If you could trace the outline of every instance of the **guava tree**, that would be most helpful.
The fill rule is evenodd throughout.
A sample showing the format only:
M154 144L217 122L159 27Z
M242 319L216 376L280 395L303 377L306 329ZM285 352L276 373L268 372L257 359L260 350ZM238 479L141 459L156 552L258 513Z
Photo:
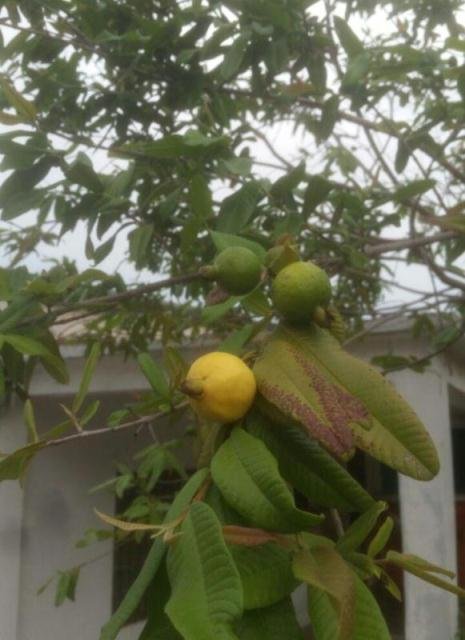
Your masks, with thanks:
M307 584L310 617L317 640L390 637L367 583L378 578L397 596L388 568L392 564L462 596L427 560L387 551L393 521L344 467L357 447L398 471L424 481L434 477L439 465L433 443L416 416L380 373L348 355L342 342L398 315L411 317L413 330L431 338L431 355L420 360L390 354L378 361L385 371L407 367L420 370L464 333L465 169L465 33L460 20L465 3L458 0L339 1L271 0L190 1L26 0L3 3L0 12L3 40L0 52L1 237L5 267L0 270L0 396L4 404L16 393L24 402L28 444L0 458L0 479L21 479L31 458L53 442L56 451L84 435L97 446L100 433L157 425L157 419L185 410L187 390L195 406L204 390L185 387L188 367L179 351L180 342L212 337L217 352L242 356L253 371L258 390L252 406L235 422L199 418L196 430L201 445L197 471L185 484L161 523L160 510L136 510L131 522L104 517L117 528L156 536L141 573L100 638L114 639L146 592L151 603L143 640L228 638L292 640L302 637L289 597L298 583ZM27 386L37 365L64 385L69 379L52 327L80 320L89 355L79 392L59 423L38 434ZM99 415L99 404L85 399L100 353L118 350L138 360L152 390L139 402L106 418ZM152 494L165 467L177 469L170 449L154 444L115 487L137 487L138 498ZM323 283L309 301L300 276L291 278L312 309L301 318L301 297L276 284L286 269L310 260L331 276L331 295ZM70 235L83 247L89 268L81 269L64 257L33 270L32 255L50 255ZM339 524L338 512L352 513L352 525L328 538L317 529L329 511ZM143 283L125 282L115 267L123 252ZM62 573L59 599L73 596L76 573ZM164 346L164 362L155 362L147 352L155 341ZM88 438L86 423L102 419L101 429ZM306 499L306 508L296 508L292 488ZM413 286L409 274L414 269L426 276Z

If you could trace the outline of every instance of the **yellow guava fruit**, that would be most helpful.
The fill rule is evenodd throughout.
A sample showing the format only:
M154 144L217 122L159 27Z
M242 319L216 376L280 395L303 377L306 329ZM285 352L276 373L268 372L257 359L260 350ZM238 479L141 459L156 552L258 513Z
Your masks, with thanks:
M331 295L331 288L330 281L325 271L320 268L312 262L294 262L282 269L277 275L273 282L272 289L272 296L275 307L285 320L292 324L303 324L311 320L314 313L318 307L325 307L329 302Z
M227 423L234 422L244 416L250 408L256 393L256 382L253 372L241 359L234 355L222 352L211 352L200 357L194 361L189 370L181 388L189 397L192 406L198 415L207 419Z
M214 261L214 276L221 286L229 293L235 295L241 295L251 292L259 283L261 278L262 268L262 263L255 253L246 247L234 246L225 249L218 254Z

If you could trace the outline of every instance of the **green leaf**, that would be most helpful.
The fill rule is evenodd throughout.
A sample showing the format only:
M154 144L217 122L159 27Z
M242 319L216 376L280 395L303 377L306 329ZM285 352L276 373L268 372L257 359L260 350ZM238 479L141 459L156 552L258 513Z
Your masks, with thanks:
M181 534L169 550L167 565L172 594L165 609L169 618L185 640L232 640L236 638L231 626L242 615L242 589L239 575L229 551L223 539L221 527L213 511L205 503L197 502L192 505L181 527Z
M306 427L326 444L328 432L335 425L349 427L357 447L369 452L372 456L404 474L423 480L431 479L438 472L439 464L436 449L424 426L406 401L397 393L392 384L369 365L346 352L330 333L314 325L305 330L293 330L287 327L280 327L272 336L254 367L259 391L267 401L265 408L273 413L273 409ZM320 416L322 404L325 408L325 416L333 416L328 427Z
M246 611L244 615L236 627L236 631L240 640L304 640L304 635L298 624L293 604L291 598L286 598L281 601L271 606L250 611Z
M440 567L412 554L404 554L391 550L386 554L386 561L397 566L423 580L439 588L454 594L465 600L465 589L459 587L452 583L446 582L443 578L438 578L435 574L445 575L451 579L455 577L454 573Z
M200 156L210 149L220 148L228 146L229 142L228 138L224 136L207 136L197 130L192 130L183 135L175 134L166 136L157 140L150 142L138 142L128 143L118 148L112 149L112 154L125 157L138 156L145 156L150 158L165 159L175 159L182 156L191 157L196 157Z
M272 309L268 298L262 289L259 288L254 290L250 293L242 297L241 298L241 304L247 311L253 315L264 317L271 315Z
M412 182L397 189L394 194L394 199L400 202L413 198L422 194L426 192L435 186L436 182L435 180L427 179L420 179Z
M68 599L73 602L75 599L75 593L80 572L80 567L75 567L67 571L61 572L58 580L55 598L55 606L57 607L63 604L67 598Z
M349 58L352 58L360 54L364 53L365 49L363 44L355 34L345 20L336 15L334 18L334 26L338 37L341 44Z
M170 586L164 562L149 588L147 593L148 613L148 618L146 623L138 640L182 640L182 636L176 631L164 610L170 594Z
M71 182L83 186L90 191L99 192L103 191L103 184L98 175L94 170L92 163L88 156L82 152L79 152L73 163L67 167L63 169L66 176Z
M355 589L354 620L352 634L349 640L367 640L372 638L378 640L391 640L391 635L378 604L368 588L358 576L354 575ZM342 638L338 621L338 613L328 594L321 589L311 588L308 593L309 609L309 615L312 622L312 628L316 640L338 640Z
M367 421L368 415L365 407L343 388L327 377L320 367L318 361L299 345L293 343L289 340L285 329L280 329L275 333L254 365L254 371L260 393L267 402L260 402L259 406L279 422L287 421L304 427L313 438L320 442L331 452L343 459L349 457L353 452L354 443L351 429L352 423L363 423ZM273 412L273 407L279 411Z
M249 175L251 171L252 163L252 159L246 156L242 156L234 157L223 160L222 164L228 172L237 175L245 177Z
M446 38L445 45L447 48L462 52L465 52L465 39L454 36L453 36Z
M23 416L28 430L28 439L29 443L36 443L40 440L37 432L37 427L35 418L34 409L31 401L28 397L24 404Z
M240 576L242 584L244 609L255 609L269 606L276 603L289 595L297 586L297 582L293 574L291 557L289 552L275 544L270 543L259 546L250 547L235 545L229 547Z
M248 182L237 191L223 200L220 210L217 222L217 228L221 231L231 233L238 233L247 225L263 193L263 191L259 184L255 182Z
M349 566L333 548L326 546L315 547L311 550L302 550L295 555L293 562L293 568L296 578L310 585L309 592L315 590L323 593L327 596L333 610L338 633L331 636L332 640L352 640L352 633L354 626L354 611L356 599L355 576Z
M29 444L17 450L13 453L9 455L0 455L0 481L7 480L22 480L29 464L37 452L45 446L45 442L42 441Z
M69 379L65 364L58 351L55 354L52 350L54 344L47 344L47 336L43 336L43 343L37 340L28 336L12 334L4 334L0 339L12 346L17 351L25 355L34 356L39 356L47 370L60 382L67 383Z
M247 428L253 435L262 439L278 461L280 471L284 478L309 499L310 503L329 508L333 507L345 511L356 511L363 512L373 506L374 500L346 469L342 466L314 440L307 437L302 430L287 423L275 424L269 419L255 412L247 419Z
M370 59L368 53L364 52L350 60L345 74L342 80L342 89L350 94L357 96L357 92L361 84L365 82L369 69Z
M318 137L318 139L323 141L327 140L332 133L339 116L339 96L332 96L324 103L322 111L321 118L316 130Z
M189 192L189 200L191 208L195 216L201 220L208 220L212 214L212 196L207 182L203 175L197 174L191 180Z
M236 427L217 452L212 461L211 468L212 477L228 504L253 525L266 529L285 532L294 532L304 530L316 525L322 521L323 517L299 510L295 507L293 497L285 482L279 473L276 460L261 441Z
M371 508L356 519L339 539L336 546L340 553L344 554L358 549L372 531L376 524L380 515L386 510L387 504L381 501L374 504Z
M219 72L220 78L225 81L230 79L238 73L245 55L247 49L248 37L244 36L240 36L228 47L227 52L224 56Z
M384 548L389 540L393 530L394 526L394 521L389 515L383 523L379 528L377 532L369 544L367 554L373 558L377 556Z
M304 198L303 213L307 216L313 212L317 206L326 200L328 195L332 188L332 184L328 180L323 177L318 175L314 175L309 178L307 187L305 191Z
M66 363L61 354L56 340L50 331L38 335L42 344L46 347L51 355L40 356L40 360L43 367L52 378L61 384L69 384L69 374Z
M100 400L94 400L86 407L79 418L79 422L82 427L89 423L91 419L95 416L99 409L101 404Z
M239 246L247 248L254 252L263 261L266 254L265 249L257 242L239 236L217 231L210 231L211 238L218 252L220 252L224 249L233 246Z
M165 546L161 539L157 538L154 542L144 562L142 569L121 602L118 608L107 623L102 628L99 640L114 640L119 632L135 611L158 570L165 554ZM183 513L208 476L208 469L202 469L194 474L177 495L164 519L164 523L174 521Z
M408 163L409 159L411 155L411 150L408 144L400 137L398 144L395 160L395 169L398 174L404 171Z
M78 391L73 401L72 410L75 414L79 411L88 392L92 378L101 355L101 347L99 343L94 343L92 347L86 362Z
M13 334L4 334L1 338L19 352L25 355L49 357L53 355L42 343L28 336Z
M141 269L146 265L150 246L153 240L154 232L153 224L147 224L136 227L138 228L131 231L128 237L129 241L129 257L135 263L136 268ZM113 249L113 242L111 247Z
M253 335L255 330L255 324L249 323L233 332L218 346L217 350L234 354L240 354L244 346L250 339Z
M37 115L37 112L34 104L23 97L6 78L0 78L0 85L5 96L9 104L15 109L19 116L30 122L34 121Z
M216 322L224 316L240 301L240 297L231 296L224 302L208 306L203 309L201 315L202 321L208 324Z
M294 189L305 179L305 162L301 162L298 166L293 168L286 174L277 179L270 188L270 193L271 197L277 200L282 200L289 196Z
M149 382L154 392L165 400L170 400L170 392L169 385L164 372L148 353L142 353L144 354L139 354L137 359L142 371Z

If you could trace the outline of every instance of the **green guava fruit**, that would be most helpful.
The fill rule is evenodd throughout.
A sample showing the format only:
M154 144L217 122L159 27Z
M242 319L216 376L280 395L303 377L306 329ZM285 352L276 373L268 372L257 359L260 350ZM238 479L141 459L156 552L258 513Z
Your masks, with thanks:
M272 289L272 299L277 310L289 324L301 325L311 321L313 315L318 307L326 307L331 297L331 288L330 281L325 271L320 268L312 262L294 262L282 269L277 275L273 282Z
M256 254L252 251L244 247L234 246L225 249L218 254L214 261L214 276L223 289L233 295L242 295L250 292L258 285L261 279L262 269L262 263Z

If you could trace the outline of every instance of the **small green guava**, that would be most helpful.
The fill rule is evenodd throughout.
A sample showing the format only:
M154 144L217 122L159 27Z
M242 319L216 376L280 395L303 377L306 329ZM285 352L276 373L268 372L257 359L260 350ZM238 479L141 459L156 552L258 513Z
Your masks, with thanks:
M311 321L313 315L318 307L326 307L331 297L331 287L329 278L325 271L312 262L295 262L281 269L272 283L272 299L277 310L290 324L301 325Z
M229 293L235 295L242 295L250 292L260 283L262 271L262 264L256 253L245 247L233 246L225 249L218 254L214 261L213 270L213 275L220 285L224 289Z

